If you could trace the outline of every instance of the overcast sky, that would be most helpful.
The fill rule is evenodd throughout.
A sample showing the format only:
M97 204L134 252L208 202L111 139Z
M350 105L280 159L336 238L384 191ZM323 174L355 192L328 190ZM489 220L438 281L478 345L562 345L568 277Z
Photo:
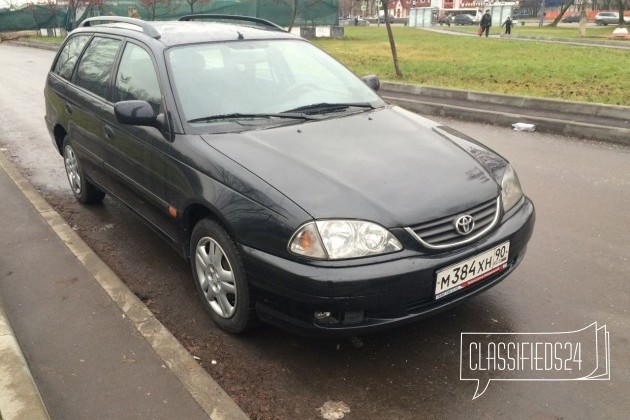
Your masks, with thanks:
M24 4L29 2L29 0L0 0L0 7L7 7L11 4L15 5L19 5ZM40 1L36 0L33 2L37 3Z

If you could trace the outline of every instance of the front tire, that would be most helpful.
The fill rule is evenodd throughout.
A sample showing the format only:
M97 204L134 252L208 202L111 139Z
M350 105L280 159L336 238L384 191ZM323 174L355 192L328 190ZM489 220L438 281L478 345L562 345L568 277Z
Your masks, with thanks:
M196 287L203 306L217 326L228 332L237 334L249 330L255 323L256 318L253 307L253 303L240 254L234 242L227 232L215 221L208 219L203 219L195 227L192 233L190 245L190 255L191 265Z
M63 152L64 164L68 180L72 191L77 201L83 204L97 204L102 202L106 194L88 181L86 177L79 159L72 146L69 142L64 141Z

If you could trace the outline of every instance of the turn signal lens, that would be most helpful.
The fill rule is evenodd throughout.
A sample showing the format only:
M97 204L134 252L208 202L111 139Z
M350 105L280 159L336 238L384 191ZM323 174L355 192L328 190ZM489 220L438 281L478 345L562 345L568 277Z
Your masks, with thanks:
M293 236L289 245L289 250L293 253L304 256L317 259L326 259L327 255L324 250L315 224L312 222L301 227Z

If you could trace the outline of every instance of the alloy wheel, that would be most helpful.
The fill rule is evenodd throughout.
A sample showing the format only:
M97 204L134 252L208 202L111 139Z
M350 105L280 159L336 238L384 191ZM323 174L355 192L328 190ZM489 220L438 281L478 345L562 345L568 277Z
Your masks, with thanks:
M216 314L223 318L229 318L233 316L235 312L237 303L237 292L234 275L231 264L226 255L222 247L213 239L209 237L203 237L198 241L195 254L195 266L199 283L206 299L209 305Z
M70 185L73 191L77 195L81 195L81 177L79 172L78 161L76 156L71 146L67 145L64 151L64 160L66 172Z

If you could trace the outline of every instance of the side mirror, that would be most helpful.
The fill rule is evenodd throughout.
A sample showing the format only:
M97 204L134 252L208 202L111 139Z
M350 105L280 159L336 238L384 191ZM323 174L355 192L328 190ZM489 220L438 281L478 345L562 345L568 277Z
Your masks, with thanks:
M118 102L114 106L114 110L116 118L119 123L128 125L145 126L157 127L157 122L158 118L152 107L148 102L139 100L131 100Z
M377 75L369 75L362 77L362 81L373 90L376 92L380 89L380 81Z

